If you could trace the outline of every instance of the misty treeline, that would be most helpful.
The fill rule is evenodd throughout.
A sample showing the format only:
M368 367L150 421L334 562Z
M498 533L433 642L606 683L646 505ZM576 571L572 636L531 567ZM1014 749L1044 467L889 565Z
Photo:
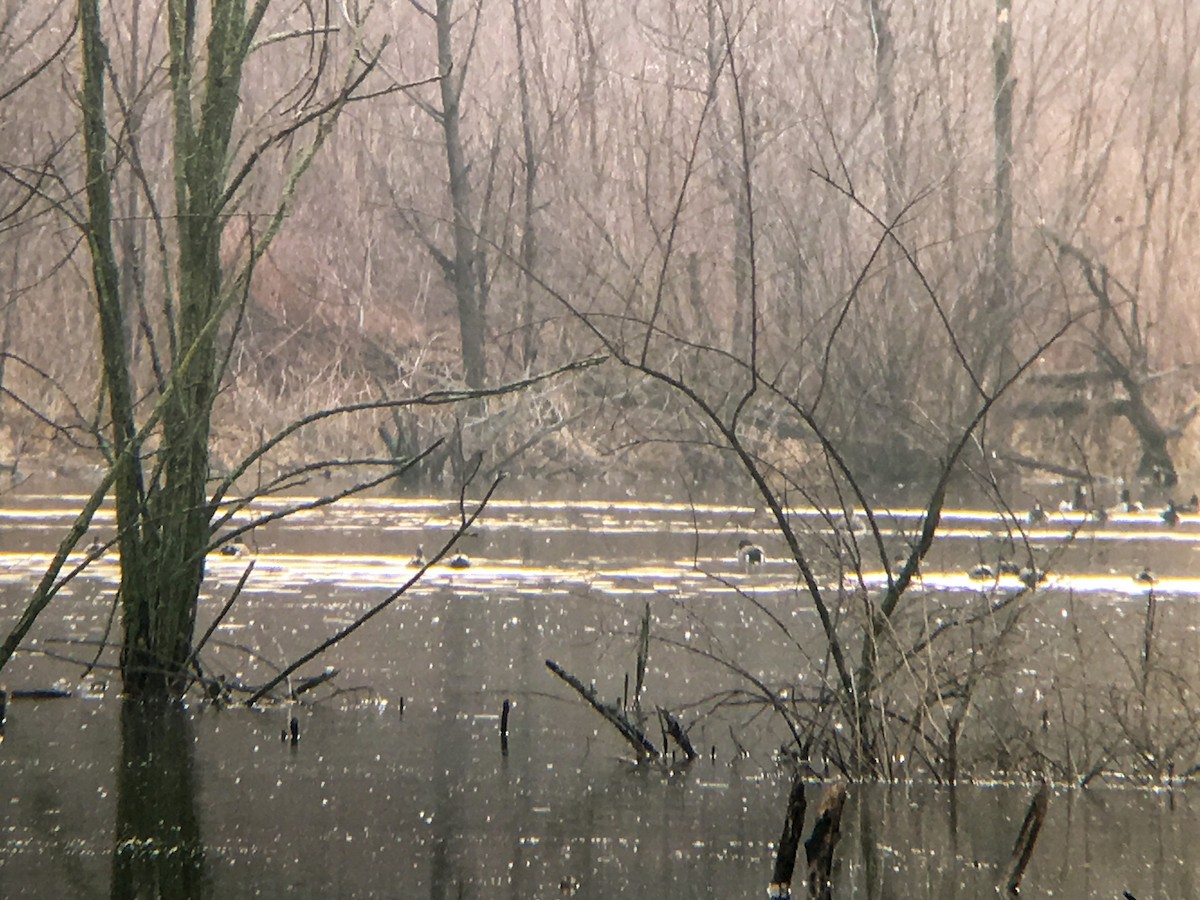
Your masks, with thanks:
M218 464L240 458L259 436L316 406L509 380L594 353L597 329L624 351L719 396L733 391L745 361L811 412L848 457L901 480L921 474L974 413L978 384L997 385L1065 321L1075 324L992 415L991 450L1118 476L1191 462L1176 439L1192 414L1197 316L1192 219L1197 208L1196 53L1200 21L1181 0L987 3L854 1L829 4L687 0L629 4L593 0L400 0L372 3L269 4L246 61L238 114L225 160L232 190L220 250L227 269L236 269L270 224L292 169L280 159L308 138L285 127L317 112L357 66L373 64L297 185L280 232L255 266L241 311L221 325L230 363L216 401L213 440ZM9 2L0 9L0 217L0 343L6 399L0 459L63 452L104 414L91 265L79 227L85 186L76 5ZM164 271L177 251L166 3L103 3L115 252L136 397L153 391L157 349L147 339L164 317ZM688 409L619 367L604 367L494 408L317 427L291 454L350 455L411 447L459 422L460 457L482 447L499 462L549 475L623 469L645 437L696 438ZM812 437L761 412L747 424L773 436L774 451L805 459ZM232 180L256 153L265 161ZM689 451L653 456L674 464Z

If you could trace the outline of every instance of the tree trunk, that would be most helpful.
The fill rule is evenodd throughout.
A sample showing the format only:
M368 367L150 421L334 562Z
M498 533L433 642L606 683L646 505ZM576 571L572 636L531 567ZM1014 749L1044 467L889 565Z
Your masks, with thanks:
M107 53L96 0L80 0L83 39L83 108L89 218L88 235L100 321L101 347L110 402L112 438L118 468L114 484L122 568L121 585L123 640L121 666L126 694L139 698L179 697L188 684L185 667L191 651L196 603L204 572L204 552L210 542L210 511L207 499L210 417L216 390L216 321L220 316L223 276L220 257L226 169L233 123L239 103L242 67L257 18L247 19L242 0L225 0L212 5L203 94L198 123L194 120L192 79L196 8L185 0L172 0L168 10L178 248L178 319L171 343L172 382L163 397L159 468L151 484L146 484L139 452L123 453L137 433L125 325L132 313L122 293L112 234L112 185L106 158L108 135L103 81Z
M536 187L538 175L538 158L534 142L532 117L523 31L521 1L513 0L513 8L518 66L518 85L521 109L521 124L524 154L524 212L520 246L521 281L523 288L521 320L522 336L522 363L526 371L531 372L536 362L539 346L535 297L536 288L531 276L537 263L536 218Z
M994 325L1006 314L1014 298L1012 158L1013 152L1013 137L1012 128L1014 83L1011 71L1013 47L1011 0L996 0L996 29L993 48L994 64L994 141L995 171L994 178L995 216L993 236L994 278L988 317ZM996 359L1003 360L1007 354L1006 342L1001 336L1006 330L994 327L986 331L996 343Z
M485 314L477 288L475 259L478 252L470 218L470 188L469 173L461 138L459 104L465 71L455 69L452 42L453 16L453 0L437 0L436 9L437 40L442 108L440 118L446 151L453 218L453 235L454 253L451 277L457 302L465 382L472 389L482 388L486 380L485 338L486 334Z

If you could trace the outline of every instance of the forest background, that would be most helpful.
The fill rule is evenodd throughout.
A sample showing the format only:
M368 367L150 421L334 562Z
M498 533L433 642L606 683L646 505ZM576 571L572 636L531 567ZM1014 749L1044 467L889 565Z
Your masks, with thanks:
M1184 0L990 3L853 1L828 4L531 0L396 2L272 4L247 58L228 171L258 156L232 194L220 252L232 271L290 189L287 216L218 338L228 358L213 416L213 469L242 460L262 438L315 408L511 382L604 351L648 363L733 403L746 361L805 407L850 463L884 484L920 479L973 415L980 381L998 384L1062 322L1071 325L988 415L986 457L1025 471L1174 481L1176 469L1195 468L1197 216L1197 55L1200 21ZM85 171L75 4L0 4L0 388L0 459L16 474L47 459L67 473L96 465L107 411L84 203ZM600 484L691 468L718 483L704 423L661 384L608 364L486 403L330 417L264 458L278 469L312 460L410 456L451 435L408 476L432 485L481 452L485 468ZM175 253L166 4L123 0L100 10L111 53L108 75L114 237L135 397L152 398L168 261ZM368 58L373 65L294 187L288 158L330 96L328 73ZM764 459L823 466L814 435L765 403L743 419Z

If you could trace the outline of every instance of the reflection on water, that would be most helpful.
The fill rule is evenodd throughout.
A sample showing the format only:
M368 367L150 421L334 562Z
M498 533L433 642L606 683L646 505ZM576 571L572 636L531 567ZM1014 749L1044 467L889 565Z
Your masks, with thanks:
M117 772L117 797L112 862L111 895L115 898L163 897L184 900L206 896L205 852L196 805L196 790L193 768L194 745L191 722L186 712L173 704L121 703L121 754Z
M551 898L566 887L580 897L730 898L763 896L790 780L753 760L699 762L688 772L636 771L618 760L617 744L547 697L545 709L528 710L505 759L492 720L426 709L401 717L373 709L312 711L297 747L278 740L279 715L205 710L167 724L164 736L129 735L129 716L112 716L102 727L121 726L139 747L116 760L116 800L96 791L112 774L70 766L95 754L87 728L62 741L61 719L77 716L81 702L19 709L24 740L0 757L0 774L13 793L5 808L0 895L7 897L223 897ZM1033 789L1022 785L956 789L917 785L851 785L835 877L835 897L991 898ZM1101 789L1056 794L1024 885L1027 896L1100 897L1196 897L1200 889L1191 846L1200 818L1193 794ZM58 769L53 789L35 787L42 764ZM809 796L810 820L823 785L813 784ZM184 743L193 744L195 767L192 771ZM131 776L141 767L148 785Z
M80 699L13 703L0 756L0 897L560 897L754 898L767 885L790 780L774 761L784 731L758 708L716 707L711 698L741 686L736 678L702 658L708 651L744 661L757 676L812 686L820 650L813 616L795 594L795 576L752 509L598 504L501 505L464 548L479 564L463 573L443 570L314 666L336 666L338 695L287 708L154 710L124 707L102 675L76 686L79 668L62 659L90 659L108 624L115 559L105 559L52 606L33 634L35 644L4 673L11 687L42 687L64 680ZM1040 563L1056 551L1051 577L1022 624L1039 639L1018 644L1016 674L971 710L970 733L1008 741L1008 717L1049 709L1053 728L1072 728L1072 764L1085 770L1110 749L1085 731L1087 709L1075 702L1088 673L1137 664L1145 588L1131 576L1148 565L1160 576L1162 652L1200 659L1190 576L1195 516L1170 533L1154 528L1153 516L1108 523L1060 551L1051 545L1067 524L1052 517L1031 539ZM455 519L453 503L369 501L253 536L259 564L244 595L205 653L206 665L234 681L256 683L363 612L412 571L404 565L419 543L430 549ZM992 898L1032 790L1022 782L951 789L921 782L901 786L852 785L845 816L834 897ZM1028 896L1200 896L1191 848L1200 813L1190 782L1169 792L1105 786L1056 794L1024 884ZM624 760L621 741L543 668L550 656L615 700L634 665L638 620L648 599L657 637L647 676L647 699L684 710L702 759L687 770L636 769ZM964 572L1002 540L998 516L957 513L913 594L913 614L931 616L981 590ZM7 624L70 504L32 502L19 530L0 533L0 609ZM225 599L246 562L213 558L198 621L203 629ZM767 547L765 571L744 577L732 557L738 537L751 532ZM902 512L889 519L889 552L918 524ZM513 700L507 756L501 751L498 718L505 700ZM298 743L279 739L293 714L301 724ZM1051 679L1042 673L1072 646L1074 655ZM963 770L986 763L963 746ZM831 531L815 520L814 546ZM1008 748L1035 759L1041 746ZM1159 746L1187 737L1165 731ZM822 784L811 785L810 818Z

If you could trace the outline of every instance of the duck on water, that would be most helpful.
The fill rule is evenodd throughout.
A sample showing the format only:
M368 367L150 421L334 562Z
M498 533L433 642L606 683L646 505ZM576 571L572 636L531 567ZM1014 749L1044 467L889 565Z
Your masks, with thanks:
M761 568L766 559L765 554L762 549L748 540L744 539L739 542L737 552L737 560L740 568L745 572L755 571Z

